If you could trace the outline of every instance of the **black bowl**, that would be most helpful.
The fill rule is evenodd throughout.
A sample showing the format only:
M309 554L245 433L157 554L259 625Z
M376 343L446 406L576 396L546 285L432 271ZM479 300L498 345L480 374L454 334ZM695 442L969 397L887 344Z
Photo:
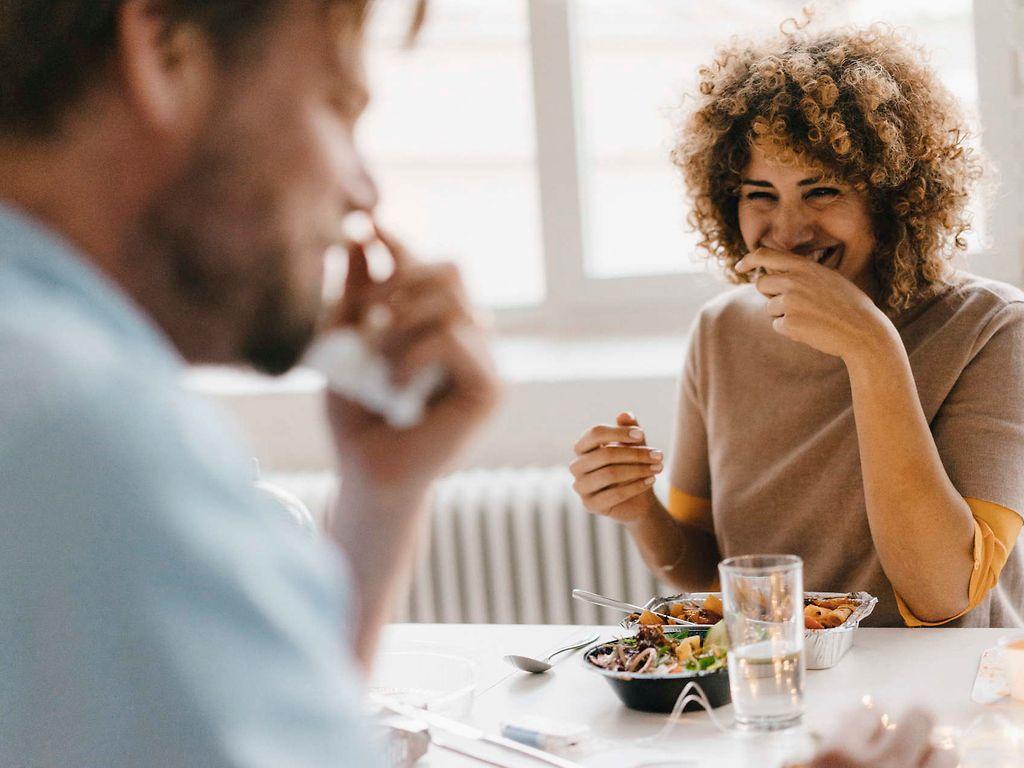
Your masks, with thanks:
M691 682L700 687L713 709L731 702L727 667L709 671L699 671L668 674L646 674L610 671L599 666L591 660L594 655L606 651L612 643L602 643L589 650L583 657L583 663L588 669L603 676L609 683L624 705L632 709L649 712L667 713L672 711L685 686ZM683 712L703 709L697 701L690 701L682 708ZM696 633L705 634L708 628L700 628Z

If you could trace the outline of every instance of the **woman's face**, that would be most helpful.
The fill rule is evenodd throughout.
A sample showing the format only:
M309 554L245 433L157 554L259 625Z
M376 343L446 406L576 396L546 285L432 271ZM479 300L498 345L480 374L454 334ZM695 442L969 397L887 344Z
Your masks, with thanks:
M742 174L738 212L741 235L749 252L763 247L807 257L837 271L871 296L877 297L877 285L872 267L875 242L866 193L858 192L848 185L824 180L824 174L812 169L779 165L769 160L755 143L751 148L750 159Z

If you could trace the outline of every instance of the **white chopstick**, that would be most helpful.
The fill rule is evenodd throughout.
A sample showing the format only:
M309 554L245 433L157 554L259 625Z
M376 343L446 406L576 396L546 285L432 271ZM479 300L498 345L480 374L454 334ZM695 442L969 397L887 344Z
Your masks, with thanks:
M579 763L573 762L550 753L501 736L492 736L483 731L453 719L438 714L390 700L384 697L371 695L371 699L380 706L398 714L426 723L431 729L435 728L442 732L470 740L488 743L529 757L557 768L582 768Z
M515 768L511 764L498 762L490 758L486 758L482 756L461 748L455 746L446 742L439 741L432 737L430 746L439 748L480 762L498 768Z

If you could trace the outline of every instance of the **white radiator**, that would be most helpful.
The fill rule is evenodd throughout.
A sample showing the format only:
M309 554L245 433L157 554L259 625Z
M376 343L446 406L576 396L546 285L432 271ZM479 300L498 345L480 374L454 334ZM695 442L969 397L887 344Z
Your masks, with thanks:
M425 530L406 596L400 603L394 620L419 622L612 624L620 621L623 615L571 599L570 591L575 587L642 603L655 594L662 593L620 524L587 513L571 488L572 479L566 467L461 471L439 481L431 509L429 532ZM318 518L333 495L333 481L326 475L282 475L271 477L303 498Z

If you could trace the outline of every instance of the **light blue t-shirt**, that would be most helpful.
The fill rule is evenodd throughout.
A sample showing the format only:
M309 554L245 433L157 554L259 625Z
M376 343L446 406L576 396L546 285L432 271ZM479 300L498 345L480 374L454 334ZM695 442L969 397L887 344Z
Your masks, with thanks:
M179 768L332 768L373 765L359 708L362 681L350 653L343 563L330 543L310 540L251 485L250 460L230 426L207 402L180 389L184 363L161 332L121 292L59 239L7 207L0 206L0 743L0 766L7 768Z

